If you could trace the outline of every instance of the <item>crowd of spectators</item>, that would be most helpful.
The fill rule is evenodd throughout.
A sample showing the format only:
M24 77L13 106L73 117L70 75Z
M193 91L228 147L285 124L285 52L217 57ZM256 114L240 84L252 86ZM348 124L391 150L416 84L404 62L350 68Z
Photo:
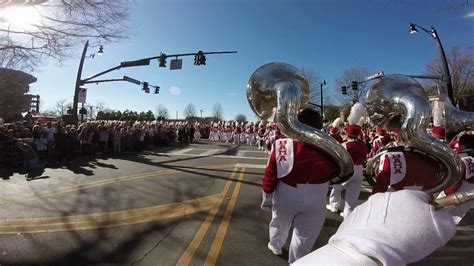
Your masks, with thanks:
M104 157L115 156L125 152L139 152L151 146L171 146L177 142L190 143L194 141L195 131L197 130L204 135L206 129L205 124L196 125L188 122L160 122L156 121L150 122L128 121L95 121L74 125L66 125L60 122L30 122L25 121L0 125L0 166L14 167L24 165L24 161L35 157L40 166L50 162L62 164L69 164L75 159L81 159L92 160L97 154Z

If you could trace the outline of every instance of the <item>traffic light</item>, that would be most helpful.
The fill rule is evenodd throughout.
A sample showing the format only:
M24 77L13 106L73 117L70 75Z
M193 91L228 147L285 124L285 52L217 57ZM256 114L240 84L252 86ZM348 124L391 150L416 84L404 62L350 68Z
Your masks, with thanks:
M203 52L204 51L198 51L196 55L195 54L194 65L206 65L206 58Z
M347 87L346 86L342 86L341 89L342 89L342 93L343 95L347 95Z
M79 110L79 114L83 115L87 115L87 109L83 107Z
M148 82L144 82L143 85L143 90L146 92L144 93L149 93L150 91Z
M162 53L160 54L159 63L159 67L166 67L166 61L167 57L166 54Z
M159 94L160 90L160 88L161 87L157 86L155 88L155 94Z
M352 86L352 90L358 90L358 81L352 81L351 88Z

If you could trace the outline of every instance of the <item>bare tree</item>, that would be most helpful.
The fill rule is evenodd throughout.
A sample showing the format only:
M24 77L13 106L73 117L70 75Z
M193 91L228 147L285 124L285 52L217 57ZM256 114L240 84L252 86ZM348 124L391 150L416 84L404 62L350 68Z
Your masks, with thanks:
M453 88L455 97L458 98L463 96L474 92L474 60L473 47L469 48L463 49L457 46L453 46L447 55L447 59L451 75ZM443 69L440 57L433 59L427 64L426 69L427 74L438 76L441 76L443 73Z
M72 106L72 103L68 102L66 102L68 101L64 99L56 102L54 111L56 115L61 116L67 113L67 111L68 107Z
M156 116L159 117L165 117L163 118L168 119L169 117L169 112L168 110L164 105L160 104L155 108Z
M101 112L99 111L105 112L106 109L105 104L104 102L96 102L96 105L95 106L97 110L97 112Z
M337 92L341 92L341 87L346 85L347 89L347 95L343 95L338 93L341 97L337 97L340 101L340 103L344 104L351 103L355 101L358 102L363 97L364 97L367 91L367 83L360 83L357 90L352 90L351 85L353 81L363 81L370 73L366 68L359 66L345 69L339 78L336 79Z
M194 104L191 103L187 105L184 110L184 114L185 118L194 117L196 117L196 112L197 114L196 108Z
M213 117L217 120L223 120L223 109L222 105L218 102L213 106L212 111L212 117Z
M51 0L49 1L33 1L28 5L21 5L20 1L16 1L0 6L0 11L4 16L11 13L17 9L21 8L22 15L27 14L31 17L37 17L37 20L28 25L18 25L13 21L0 21L0 64L5 67L20 69L34 69L47 58L53 58L60 62L71 55L72 50L76 48L76 45L82 43L87 39L96 44L118 40L126 36L126 26L130 12L131 0L125 0L106 1L100 0ZM26 3L31 1L21 1Z
M304 77L307 81L309 85L310 91L309 100L311 103L315 103L320 104L321 100L321 88L320 86L322 81L319 76L313 69L305 68L301 68L301 71ZM324 93L323 91L323 95L324 97Z
M235 118L235 121L239 123L246 122L247 122L247 117L243 114L237 114Z

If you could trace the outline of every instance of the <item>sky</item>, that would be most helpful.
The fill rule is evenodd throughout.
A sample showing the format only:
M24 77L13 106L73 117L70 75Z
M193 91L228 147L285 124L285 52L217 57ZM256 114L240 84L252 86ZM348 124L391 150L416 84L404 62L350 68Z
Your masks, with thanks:
M104 55L86 59L83 71L83 78L115 66L122 62L157 56L162 52L168 54L222 51L237 51L237 54L207 55L206 66L195 66L193 56L183 57L183 68L179 70L169 70L169 60L166 68L158 68L158 61L152 61L150 65L116 70L99 78L104 79L121 78L125 75L161 87L160 94L144 93L141 86L125 82L88 84L87 105L102 104L113 110L155 111L157 105L162 104L169 110L170 118L183 118L183 110L190 102L196 106L198 116L211 116L213 106L217 103L222 104L225 120L232 120L238 114L243 114L251 121L257 121L249 105L246 96L246 85L253 72L262 65L273 62L283 62L299 68L311 69L327 82L323 93L331 102L340 95L340 88L336 88L336 80L345 69L358 66L365 67L371 72L382 70L387 74L423 74L427 63L439 54L433 38L421 31L416 35L409 35L409 23L413 22L425 28L435 27L446 51L454 46L474 48L474 0L431 1L407 0L392 1L358 0L307 1L292 0L137 0L132 4L129 38L115 43L104 43ZM76 76L83 45L78 42L77 53L60 65L52 60L47 62L33 74L39 80L31 85L30 92L41 96L44 109L50 109L60 100L72 101ZM97 48L89 48L88 54L94 53Z

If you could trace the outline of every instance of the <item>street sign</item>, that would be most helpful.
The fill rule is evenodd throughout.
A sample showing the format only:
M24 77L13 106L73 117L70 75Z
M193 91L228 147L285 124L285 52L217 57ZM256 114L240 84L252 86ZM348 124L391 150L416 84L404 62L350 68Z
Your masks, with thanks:
M381 71L379 71L375 73L374 74L369 76L365 78L366 81L371 80L376 78L380 78L380 77L384 76L384 73L382 69Z
M87 89L85 88L80 88L78 100L79 103L83 103L83 105L86 101L87 93Z
M174 59L170 61L170 70L173 70L182 69L182 59Z

